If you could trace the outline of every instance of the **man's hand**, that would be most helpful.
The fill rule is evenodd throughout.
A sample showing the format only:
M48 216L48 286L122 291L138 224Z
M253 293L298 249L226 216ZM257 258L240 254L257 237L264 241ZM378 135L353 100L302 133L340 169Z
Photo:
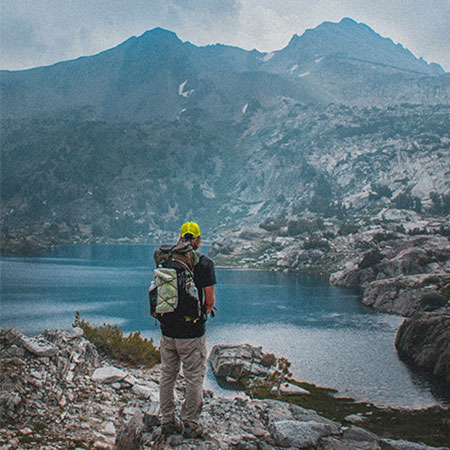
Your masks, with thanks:
M215 304L215 298L214 285L210 286L204 287L205 297L206 313L209 314L211 313Z

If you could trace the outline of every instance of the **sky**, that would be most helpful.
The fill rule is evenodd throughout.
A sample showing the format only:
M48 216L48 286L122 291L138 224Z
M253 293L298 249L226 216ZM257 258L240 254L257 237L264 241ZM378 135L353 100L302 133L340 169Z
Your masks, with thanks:
M338 22L344 17L350 17L369 26L378 33L409 49L417 57L423 57L426 61L439 63L446 71L450 71L450 0L220 0L0 0L0 69L20 70L54 63L83 56L95 54L119 44L132 36L138 36L155 27L161 27L176 33L180 39L200 46L219 43L267 52L284 48L295 33L301 35L306 29L315 27L325 21Z

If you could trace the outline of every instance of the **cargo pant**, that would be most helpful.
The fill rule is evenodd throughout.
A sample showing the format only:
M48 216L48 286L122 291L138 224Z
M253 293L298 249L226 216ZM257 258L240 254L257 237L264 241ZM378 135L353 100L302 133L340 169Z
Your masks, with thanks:
M185 339L178 339L162 336L160 341L161 361L160 396L160 403L161 423L164 424L174 421L175 417L175 408L174 389L177 377L179 373L181 362L183 365L183 374L185 378L185 399L181 411L181 418L183 422L197 424L199 420L203 403L203 381L206 369L206 353L205 336L199 338Z

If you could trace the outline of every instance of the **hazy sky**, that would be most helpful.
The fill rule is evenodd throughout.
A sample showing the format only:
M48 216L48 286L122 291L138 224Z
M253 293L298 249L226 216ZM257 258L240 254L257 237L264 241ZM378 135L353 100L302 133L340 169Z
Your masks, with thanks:
M138 36L148 30L159 26L176 32L180 39L199 45L220 43L264 51L278 50L287 45L293 34L301 34L308 28L313 28L325 21L339 22L343 17L350 17L359 22L364 22L381 35L403 44L416 56L442 65L446 71L450 71L450 0L1 0L1 56L0 69L21 69L50 64L60 61L97 53L114 46L134 35Z

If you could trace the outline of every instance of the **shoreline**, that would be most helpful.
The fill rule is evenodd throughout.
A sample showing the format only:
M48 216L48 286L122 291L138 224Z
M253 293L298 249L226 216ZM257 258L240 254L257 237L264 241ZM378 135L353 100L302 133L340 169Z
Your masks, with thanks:
M400 405L394 401L388 401L370 399L370 396L358 396L346 391L345 386L313 380L301 375L301 369L297 367L293 375L298 383L303 383L308 385L312 385L318 388L335 392L333 395L337 400L346 399L356 404L369 404L376 408L383 409L392 409L412 412L417 411L423 411L435 407L450 408L450 397L445 388L431 383L427 380L426 373L417 372L414 368L407 365L409 371L414 377L418 377L422 380L418 389L422 389L429 393L433 398L432 402L419 406ZM209 386L209 389L218 395L222 395L228 398L233 398L235 394L240 395L243 391L232 389L224 389L216 380L210 367L208 365L205 381L205 386ZM4 332L10 329L16 329L25 335L34 338L44 335L48 332L59 331L65 333L69 333L73 327L63 328L58 328L57 330L47 329L43 331L34 333L28 333L23 329L7 327L1 326L0 332ZM148 339L152 339L159 347L159 340L151 333L147 333L143 331L142 336ZM220 341L207 340L207 348L209 353L214 345L224 343ZM291 358L290 359L295 369L296 361ZM244 345L244 340L240 343L234 343L234 345ZM279 356L286 356L281 352L275 352ZM139 330L124 333L128 335ZM270 348L265 350L271 351ZM159 330L155 331L159 334Z
M104 450L135 448L131 446L117 447L118 443L135 423L137 417L143 413L152 425L140 431L150 443L158 429L158 414L159 364L152 368L134 367L98 353L94 345L85 339L82 328L73 328L71 332L48 331L35 341L10 330L0 332L0 363L2 367L2 412L0 444L7 448L62 450L79 448ZM379 408L366 402L355 402L347 398L333 399L332 390L292 380L296 384L310 391L310 395L293 395L277 397L260 392L248 397L236 396L232 399L219 396L204 389L204 408L202 419L212 439L224 443L224 449L234 448L237 442L249 439L257 443L261 438L267 448L278 449L285 446L286 439L303 439L307 430L317 430L315 424L321 424L319 436L307 448L322 449L320 442L330 440L342 443L340 448L357 449L365 442L369 445L385 445L381 448L401 450L406 443L423 442L428 444L417 444L421 450L433 449L428 445L446 445L442 423L450 420L450 408L433 407L422 410ZM247 429L245 422L250 418L254 421L261 420L261 407L271 420L258 423L262 434L253 433L254 425ZM285 417L296 429L285 435L277 425ZM219 448L204 446L209 442L208 438L204 440L188 441L194 448ZM177 385L177 395L183 397L183 388L180 379ZM351 440L357 434L357 443ZM143 449L154 448L150 444ZM305 400L314 406L304 404Z

